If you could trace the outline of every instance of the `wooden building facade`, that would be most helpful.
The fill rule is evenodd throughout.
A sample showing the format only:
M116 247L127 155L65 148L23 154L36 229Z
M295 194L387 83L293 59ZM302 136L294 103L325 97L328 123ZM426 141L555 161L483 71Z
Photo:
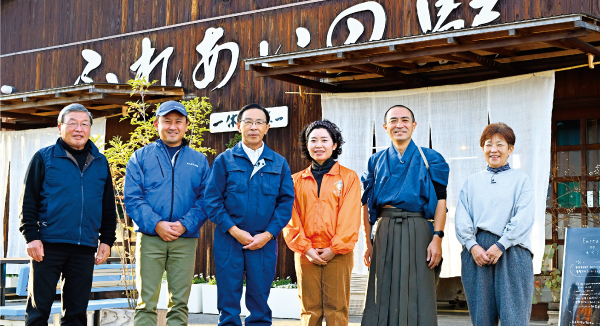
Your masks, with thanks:
M258 103L265 107L288 106L290 122L286 128L270 129L265 141L269 147L287 158L293 173L302 169L309 163L301 158L296 142L297 135L305 124L321 118L320 96L292 94L286 92L323 92L348 92L390 90L462 83L519 74L588 64L590 54L600 59L600 3L596 0L548 1L493 0L484 2L492 7L473 8L468 0L455 0L456 8L443 13L434 0L267 0L263 1L195 0L110 1L110 4L89 0L30 1L7 0L1 2L0 84L13 87L17 95L5 95L0 100L2 117L11 118L2 128L13 130L37 120L37 127L48 126L39 117L50 116L60 108L55 104L24 107L18 101L27 103L27 97L17 94L69 86L86 78L96 83L123 82L136 77L132 65L143 57L151 80L165 80L164 87L181 86L185 97L207 96L215 112L235 111L249 103ZM587 120L600 118L600 78L597 70L587 69L557 72L555 95L556 121L582 119L581 129ZM197 272L213 276L212 241L213 223L207 222L201 231L197 256ZM295 276L292 254L280 239L277 277ZM204 145L221 153L234 133L207 134ZM106 140L116 135L126 136L131 128L114 117L107 120ZM92 107L98 115L113 115L123 102L113 101L113 107L99 100ZM352 35L349 18L359 21L365 30L350 44L344 45ZM477 14L484 15L486 10L500 13L498 18L474 27ZM82 54L83 50L91 50L101 57L101 64L92 68ZM559 150L595 150L597 145L577 149L554 144L555 167ZM442 31L444 25L463 19L464 27ZM425 21L429 16L432 31L424 31ZM559 242L558 235L553 232L550 241ZM341 17L350 7L358 10ZM215 80L206 84L212 72ZM436 63L441 60L449 62L444 66Z

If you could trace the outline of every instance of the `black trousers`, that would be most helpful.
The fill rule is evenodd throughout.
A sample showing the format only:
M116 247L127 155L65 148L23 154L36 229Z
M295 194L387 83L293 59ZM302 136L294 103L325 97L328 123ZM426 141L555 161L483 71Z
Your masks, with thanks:
M56 293L57 283L60 277L63 283L61 291L62 301L62 312L61 325L69 325L86 326L86 311L92 285L95 257L94 253L71 253L50 248L44 247L44 256L41 262L32 261L28 287L29 291L27 302L25 324L35 326L41 325L47 326L51 309Z

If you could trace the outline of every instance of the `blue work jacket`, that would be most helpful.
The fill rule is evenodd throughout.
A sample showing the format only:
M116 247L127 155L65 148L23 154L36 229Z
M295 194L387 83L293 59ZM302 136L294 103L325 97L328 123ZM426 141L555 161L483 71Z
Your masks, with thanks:
M276 237L290 220L294 198L294 188L290 169L285 158L273 151L265 145L259 160L264 159L265 165L251 177L254 167L250 160L244 151L241 142L234 147L220 154L214 161L208 181L205 194L206 210L210 220L225 234L234 225L250 233L252 236L267 231Z
M157 235L155 229L158 222L163 221L175 222L179 220L187 230L179 237L197 238L199 234L199 229L207 219L204 207L204 191L210 168L205 155L190 148L184 138L182 148L171 159L164 144L160 139L155 142L135 151L127 164L124 188L124 201L127 213L135 223L137 231L147 235Z
M42 242L57 243L67 243L97 247L102 218L102 204L106 181L111 178L106 157L100 153L96 146L89 140L90 153L82 172L75 160L67 154L59 139L55 145L49 146L40 150L45 166L45 175L41 195L41 206L39 210L39 226L40 238Z

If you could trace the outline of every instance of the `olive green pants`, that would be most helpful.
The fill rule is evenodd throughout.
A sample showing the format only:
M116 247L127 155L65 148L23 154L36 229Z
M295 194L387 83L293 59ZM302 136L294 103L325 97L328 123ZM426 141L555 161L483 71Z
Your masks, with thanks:
M164 241L158 236L150 236L138 233L136 252L136 284L139 295L134 320L134 325L138 326L157 325L157 306L163 274L166 270L169 294L167 318L167 325L171 326L188 325L188 309L187 305L190 292L194 269L196 250L198 242L198 238L181 238L168 242Z

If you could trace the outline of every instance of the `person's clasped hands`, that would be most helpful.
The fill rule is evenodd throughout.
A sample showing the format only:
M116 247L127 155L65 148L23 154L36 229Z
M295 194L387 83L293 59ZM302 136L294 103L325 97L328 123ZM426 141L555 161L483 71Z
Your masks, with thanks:
M180 221L173 222L161 221L156 225L155 230L160 237L164 241L172 241L178 239L187 229L182 225Z
M321 265L322 266L326 265L329 261L335 257L335 253L329 248L320 248L316 249L312 248L305 252L305 255L309 261L317 265Z
M480 267L487 265L496 264L504 252L494 244L487 250L480 246L481 245L476 245L471 248L471 253L475 262Z

